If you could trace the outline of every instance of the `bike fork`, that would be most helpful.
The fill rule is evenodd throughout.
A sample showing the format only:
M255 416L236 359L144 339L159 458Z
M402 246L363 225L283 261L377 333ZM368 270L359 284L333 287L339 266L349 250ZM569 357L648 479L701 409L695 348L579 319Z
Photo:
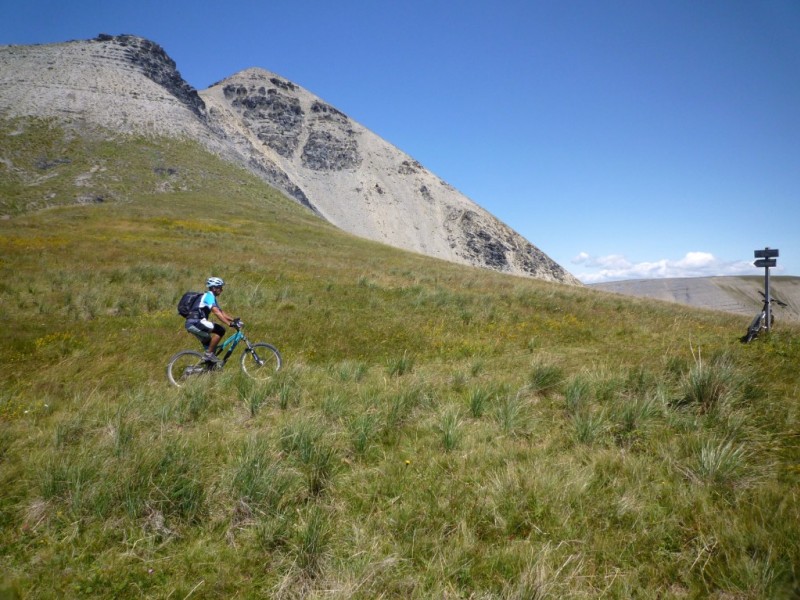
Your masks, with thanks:
M264 365L265 363L257 354L253 347L248 343L247 347L247 351L251 353L259 367Z

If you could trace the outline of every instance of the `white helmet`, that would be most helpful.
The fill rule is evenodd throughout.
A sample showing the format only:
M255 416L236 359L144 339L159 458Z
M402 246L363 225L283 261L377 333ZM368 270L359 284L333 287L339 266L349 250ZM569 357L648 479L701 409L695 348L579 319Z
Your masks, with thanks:
M209 277L206 282L207 288L218 287L220 287L224 286L224 282L221 278L215 277Z

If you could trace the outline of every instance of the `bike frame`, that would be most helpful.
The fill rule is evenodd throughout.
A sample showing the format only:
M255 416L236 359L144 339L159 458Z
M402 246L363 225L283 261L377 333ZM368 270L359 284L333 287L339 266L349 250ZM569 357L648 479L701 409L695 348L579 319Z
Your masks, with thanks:
M745 343L751 341L757 337L762 330L765 330L768 334L771 330L771 326L774 319L774 315L771 306L774 303L783 307L787 306L785 303L759 291L764 300L762 310L755 316L750 325L746 334L739 340Z
M244 342L245 347L237 358L241 363L241 369L248 377L264 380L265 372L267 380L271 373L281 368L281 355L275 347L267 343L251 343L243 331L242 324L237 320L231 325L236 331L227 339L221 340L214 350L214 354L218 357L215 361L194 350L183 350L172 356L167 364L167 375L170 382L177 387L181 387L187 378L204 373L208 373L222 370L240 343ZM208 352L208 347L204 343L203 348ZM268 371L262 371L265 366L269 367Z
M222 359L222 365L224 365L230 357L240 341L245 340L246 342L246 338L244 334L241 330L237 330L235 334L221 344L216 350L215 354L218 356L225 353Z
M239 343L243 341L246 346L246 352L253 352L256 360L259 364L263 364L261 360L255 353L249 341L241 329L237 329L236 333L226 340L216 348L215 353L218 357L223 354L221 361L216 367L218 369L222 368L227 362Z

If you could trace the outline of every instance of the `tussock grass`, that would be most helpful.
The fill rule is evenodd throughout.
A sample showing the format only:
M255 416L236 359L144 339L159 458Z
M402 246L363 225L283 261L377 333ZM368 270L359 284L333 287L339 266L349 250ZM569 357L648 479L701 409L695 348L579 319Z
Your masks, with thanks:
M705 443L700 447L696 459L695 473L703 480L715 483L724 483L734 480L746 463L747 454L745 448L740 445L735 445L731 442L720 442L711 440Z
M530 433L532 416L528 399L520 394L508 394L499 399L494 408L494 416L501 432L506 435L513 436L524 436Z
M186 143L153 139L87 138L39 122L0 125L0 213L0 295L9 327L0 350L0 550L3 593L27 597L522 598L792 598L800 584L800 508L797 392L800 332L784 324L758 344L738 344L744 324L738 317L503 276L407 254L343 234L250 177ZM163 372L169 355L198 344L185 333L174 307L182 292L200 285L212 273L228 280L222 307L244 318L250 338L274 343L284 355L285 368L268 382L253 382L238 373L238 363L180 390L169 387ZM78 203L77 193L106 194L104 202ZM73 182L98 167L77 192Z
M387 361L387 373L391 376L399 377L411 371L414 365L414 358L404 351L402 355L397 357L391 358Z
M537 361L532 368L530 375L530 386L531 390L538 393L547 394L556 390L561 384L564 378L562 369L555 365L542 361Z
M726 405L734 400L737 389L736 371L729 358L720 358L712 362L704 361L698 356L695 363L685 376L683 382L683 395L681 402L697 406L703 412L724 409Z
M470 415L477 419L483 416L496 397L497 393L486 387L480 386L469 390L467 394L467 399Z
M442 445L445 451L449 452L457 448L462 438L462 427L463 423L460 415L460 411L456 408L449 408L441 415L438 429L441 435Z
M604 413L600 412L579 411L572 415L572 422L574 427L576 440L580 443L587 444L593 443L607 428L607 424Z

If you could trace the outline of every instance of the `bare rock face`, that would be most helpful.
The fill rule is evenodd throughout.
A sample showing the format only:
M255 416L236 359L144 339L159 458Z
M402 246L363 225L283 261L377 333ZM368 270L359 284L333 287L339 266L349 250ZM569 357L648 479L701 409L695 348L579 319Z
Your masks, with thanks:
M0 47L0 115L54 117L73 123L87 122L125 133L146 131L166 135L208 136L205 105L195 90L181 78L175 64L157 44L132 35L111 36L102 35L93 40L48 45Z
M183 79L178 71L175 63L160 46L148 40L130 35L113 36L102 34L94 41L101 42L110 42L118 46L121 50L117 59L122 64L127 64L137 69L150 80L164 88L201 119L205 118L205 106L194 88Z
M249 68L199 93L208 107L211 124L232 139L238 135L241 152L266 157L302 189L309 204L322 216L342 229L357 235L446 260L516 274L579 285L576 279L525 239L426 169L421 164L366 129L343 113L301 87L265 70Z
M75 127L85 123L124 133L141 133L193 138L221 157L246 168L341 229L365 238L450 261L520 275L578 285L579 281L525 239L415 161L332 106L296 84L262 69L247 69L198 93L181 77L174 62L156 43L131 35L101 35L94 40L35 46L0 46L0 117L28 116L55 117Z

